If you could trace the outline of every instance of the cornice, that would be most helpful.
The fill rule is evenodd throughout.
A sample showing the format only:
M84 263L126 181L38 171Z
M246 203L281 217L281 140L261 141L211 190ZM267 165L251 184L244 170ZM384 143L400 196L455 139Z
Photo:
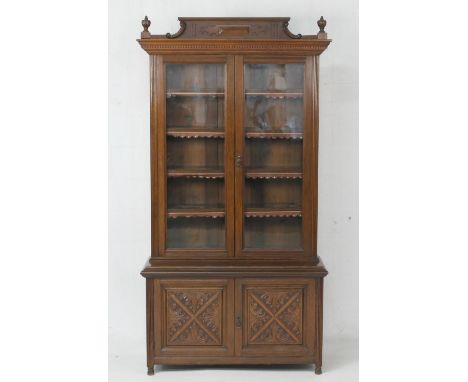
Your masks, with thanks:
M331 41L328 39L295 39L290 41L284 40L196 40L167 39L153 38L154 37L137 40L145 51L150 55L161 54L183 53L188 54L214 54L212 53L243 54L278 53L319 55L327 48Z

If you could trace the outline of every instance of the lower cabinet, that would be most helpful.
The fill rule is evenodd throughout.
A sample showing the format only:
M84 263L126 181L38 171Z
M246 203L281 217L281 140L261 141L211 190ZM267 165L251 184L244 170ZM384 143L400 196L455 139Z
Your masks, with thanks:
M149 354L154 355L155 363L186 363L303 363L320 361L321 337L321 298L322 278L300 279L296 278L286 279L233 278L229 279L149 279L148 323L150 331L148 345Z

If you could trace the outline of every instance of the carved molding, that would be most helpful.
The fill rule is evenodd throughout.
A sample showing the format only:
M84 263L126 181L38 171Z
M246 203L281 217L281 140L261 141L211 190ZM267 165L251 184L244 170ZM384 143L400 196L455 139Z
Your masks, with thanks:
M303 134L301 133L285 133L279 132L281 133L271 132L246 132L246 137L250 139L283 139L302 140L303 138Z
M166 38L170 39L174 39L179 37L185 32L187 25L185 21L179 19L180 27L180 28L175 34L167 33L165 34Z
M222 218L226 215L222 208L214 209L184 209L180 208L178 209L168 209L168 218L194 218L198 217L217 218Z
M174 34L166 33L166 38L172 39L181 37L185 39L218 39L222 38L247 39L281 39L285 40L290 39L300 39L304 36L300 34L293 34L288 28L290 17L256 18L201 18L179 17L180 27L179 31Z
M224 172L222 169L216 170L211 171L210 169L199 169L181 168L176 169L168 169L167 176L171 178L181 178L179 177L188 178L213 179L224 178Z
M251 179L302 179L304 175L299 174L289 175L283 174L279 175L261 174L248 174L247 173L246 178Z
M173 214L169 213L167 217L173 219L182 218L201 218L199 217L212 218L214 219L219 218L223 218L224 216L224 212L222 213L211 213L213 214L207 213L181 213Z
M177 132L167 132L167 135L171 137L178 138L192 139L195 138L216 138L223 139L224 137L224 132L203 133Z
M168 177L171 178L181 178L200 179L220 179L224 178L224 174L214 175L207 175L185 174L168 174Z
M270 52L273 50L279 53L286 50L288 53L301 55L305 53L318 55L326 49L331 40L307 39L293 40L289 41L281 40L246 40L242 41L226 40L220 40L204 41L196 40L192 43L185 40L164 40L150 38L152 39L143 39L139 40L140 44L144 50L151 54L163 53L168 51L175 52L193 52L198 54L203 53L210 53L214 51L219 53L224 51L229 52L249 53Z
M286 34L289 37L293 39L300 39L302 38L302 34L294 34L288 29L289 23L288 21L287 21L283 23L283 30Z
M262 211L246 211L245 213L245 217L250 218L252 217L257 218L267 218L278 217L282 218L289 217L302 217L302 212L300 211L270 211L266 212Z

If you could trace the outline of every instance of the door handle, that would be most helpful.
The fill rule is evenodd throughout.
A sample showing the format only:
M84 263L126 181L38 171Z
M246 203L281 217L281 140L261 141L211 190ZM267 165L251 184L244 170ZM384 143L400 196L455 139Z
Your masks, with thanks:
M236 327L239 327L239 329L242 325L242 321L240 316L237 316L235 322Z

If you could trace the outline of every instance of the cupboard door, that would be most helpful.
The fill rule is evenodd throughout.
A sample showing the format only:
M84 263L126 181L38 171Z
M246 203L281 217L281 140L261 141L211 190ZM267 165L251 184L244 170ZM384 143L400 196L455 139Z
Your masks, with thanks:
M238 56L236 64L236 199L236 255L241 256L269 255L298 256L315 256L314 244L315 240L313 201L316 195L312 180L314 129L312 118L312 100L311 75L313 60L306 58L250 58Z
M234 140L232 121L234 102L234 91L233 87L234 75L233 59L228 57L188 57L159 57L157 80L158 92L157 122L158 128L158 158L159 238L159 254L190 257L233 255L234 241L234 208L233 193L234 181L232 177Z
M156 312L155 316L156 350L156 356L186 356L201 355L205 356L216 355L233 355L233 331L234 327L233 316L233 280L156 280Z
M254 355L259 356L278 356L299 355L312 357L314 346L316 316L314 280L288 279L269 280L251 279L238 279L236 285L236 354L242 356Z

